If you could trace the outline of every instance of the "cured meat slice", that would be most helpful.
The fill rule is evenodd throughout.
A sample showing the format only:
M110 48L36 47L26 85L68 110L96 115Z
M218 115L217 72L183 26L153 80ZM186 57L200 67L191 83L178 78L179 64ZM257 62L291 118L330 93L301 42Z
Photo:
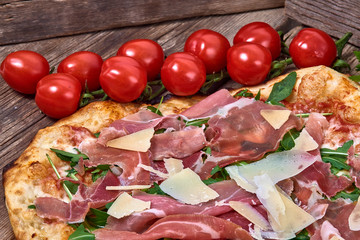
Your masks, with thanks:
M236 100L226 89L222 89L212 94L203 100L184 111L182 114L183 115L188 118L199 118L209 116L215 113L216 113L219 108L231 103L235 102Z
M189 156L205 147L206 141L204 133L202 128L194 127L190 127L181 131L169 132L154 135L151 140L151 144L150 151L152 155L152 159L160 160L171 157L178 158L183 158Z
M207 129L205 133L207 139L212 150L212 155L216 157L223 156L238 156L240 160L252 161L257 160L264 156L265 153L276 150L282 138L286 132L293 128L301 129L302 125L301 121L293 114L291 114L288 120L276 131L260 114L260 110L283 110L283 107L266 104L260 101L254 101L250 104L245 104L241 107L234 106L234 107L227 111L226 116L217 115L211 118L208 122L209 127ZM247 98L238 99L239 104L243 101L249 101Z
M43 218L54 219L70 223L76 223L83 222L88 211L90 207L88 203L84 201L74 200L69 203L67 203L59 199L51 197L40 197L35 200L36 211L37 215Z
M319 161L316 162L294 177L293 177L297 182L300 187L300 190L295 187L295 192L299 191L303 188L310 188L316 184L319 188L320 192L323 192L327 197L332 197L338 192L345 189L351 185L352 181L346 177L342 176L338 177L332 174L330 170L330 164Z
M133 184L146 185L150 183L150 176L149 172L137 166L141 163L149 166L150 162L148 153L144 153L119 149L112 148L104 146L95 142L83 142L80 146L80 150L89 157L89 160L85 160L84 163L86 167L93 167L106 164L119 166L123 170L119 178L122 185L131 185Z
M96 230L94 232L96 239L101 240L113 239L118 240L126 240L130 239L135 240L154 240L162 238L183 239L195 239L199 240L220 239L247 240L251 240L253 239L250 234L238 225L224 219L206 215L186 214L181 214L179 215L173 215L162 218L153 224L148 230L141 234L127 231L119 231L109 230L105 228Z
M232 180L228 180L208 185L220 195L217 199L196 205L189 205L181 203L167 196L148 194L139 191L132 196L143 201L151 201L151 209L138 213L133 214L130 216L119 219L109 217L106 227L113 230L124 231L142 232L156 220L166 216L178 214L204 214L214 216L216 216L233 210L232 208L226 204L230 201L242 201L253 205L260 203L254 194L247 192L241 188Z

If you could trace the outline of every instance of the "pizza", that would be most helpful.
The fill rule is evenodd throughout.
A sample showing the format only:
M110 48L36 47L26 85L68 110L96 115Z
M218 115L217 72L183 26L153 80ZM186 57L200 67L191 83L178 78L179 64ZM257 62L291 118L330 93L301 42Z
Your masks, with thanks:
M360 86L345 75L323 66L302 69L279 77L259 86L228 90L222 89L209 96L173 97L155 106L132 103L122 104L110 101L94 102L39 132L25 151L4 174L6 204L16 239L242 239L310 239L358 239L360 235L359 207L355 202L360 193L360 167L357 153L360 149Z

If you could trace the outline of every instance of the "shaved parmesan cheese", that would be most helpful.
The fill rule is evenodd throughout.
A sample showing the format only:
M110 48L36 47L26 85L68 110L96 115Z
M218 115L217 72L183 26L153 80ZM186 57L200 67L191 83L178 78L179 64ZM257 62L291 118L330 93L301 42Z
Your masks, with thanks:
M276 130L280 128L289 118L291 111L289 110L261 110L260 113L261 116Z
M132 151L145 152L149 149L151 144L150 140L154 134L154 128L149 128L147 129L141 130L137 132L114 139L107 142L106 146L121 149L128 150Z
M293 202L289 197L278 191L278 193L281 198L281 200L285 206L285 213L278 216L279 218L275 221L272 215L269 216L269 220L272 227L277 233L279 237L284 238L292 237L299 231L305 228L315 222L316 220L315 218Z
M257 186L256 193L257 196L260 201L275 220L276 222L280 223L280 216L285 214L285 206L281 198L280 194L277 190L274 184L270 178L267 174L262 174L264 175L254 177L254 182Z
M173 175L183 170L184 167L183 164L182 160L177 159L173 158L168 158L170 159L164 159L165 167L169 175Z
M160 177L164 178L168 178L169 176L169 174L164 173L158 170L155 170L153 167L145 165L141 163L137 165L139 166L137 167L140 167L147 171L151 172L159 176Z
M318 144L311 136L307 131L306 129L303 129L299 136L299 137L294 140L295 144L293 150L297 150L310 151L317 149L319 145Z
M151 185L130 185L126 186L106 186L106 190L120 190L124 191L131 190L143 189L147 189L151 187Z
M251 222L255 224L257 226L261 228L259 229L266 230L271 228L269 222L255 209L249 204L244 202L236 201L230 201L229 203L231 208L232 208L237 212L239 213Z
M151 202L150 201L146 202L132 197L127 193L122 193L114 202L110 208L108 209L107 213L112 216L119 219L125 216L128 216L135 212L140 212L144 210L149 209L150 207Z
M291 151L286 151L274 153L269 155L265 158L256 162L249 164L240 166L232 165L225 168L229 174L230 178L235 180L239 186L250 192L255 193L256 187L253 180L255 176L259 176L264 174L268 175L273 183L275 184L280 181L289 178L298 174L315 162L318 158L304 151L298 150L289 150Z
M203 183L198 175L190 169L186 168L178 173L174 174L164 181L159 185L162 191L163 191L174 198L184 203L189 204L195 205L204 202L217 198L219 195L218 193Z
M351 213L348 220L349 224L349 226L350 230L355 231L359 231L360 229L360 202L359 204L360 196L359 198L355 206L355 207Z

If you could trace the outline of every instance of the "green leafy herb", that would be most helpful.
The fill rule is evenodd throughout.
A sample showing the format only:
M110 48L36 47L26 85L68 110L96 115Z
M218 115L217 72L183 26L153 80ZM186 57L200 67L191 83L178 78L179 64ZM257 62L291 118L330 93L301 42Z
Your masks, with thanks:
M75 148L75 149L78 153L76 154L72 153L57 149L51 148L50 147L51 151L55 152L58 157L62 160L64 161L68 161L70 162L70 166L75 166L78 162L80 158L86 159L90 159L86 155L81 153L78 149Z
M96 228L101 228L105 226L107 221L108 216L109 216L106 211L102 211L97 209L91 208L90 209L90 210L86 217L86 219L87 223Z
M208 146L207 146L203 148L202 151L209 155L211 155L211 148Z
M217 182L227 180L225 179L229 179L229 176L227 172L224 168L222 168L217 165L212 170L210 174L212 175L212 177L202 181L207 185Z
M293 63L293 62L292 58L287 58L285 59L280 61L276 60L272 62L270 71L268 75L268 78L271 79L276 77L282 74L285 70L287 66Z
M205 118L201 119L197 119L188 121L185 121L187 127L188 126L195 126L200 127L204 124L208 124L207 123L210 118Z
M66 180L62 182L65 184L63 185L66 185L69 190L72 194L75 194L77 192L79 184L77 184L67 180Z
M342 53L343 49L344 48L346 44L352 36L353 34L350 32L349 32L345 34L342 38L338 39L335 43L337 51L337 57L340 59L342 57Z
M107 209L109 209L112 205L114 202L110 202L106 204L105 207Z
M166 193L161 190L160 186L156 183L153 184L155 185L151 188L142 190L143 191L150 194L164 195L168 195Z
M355 188L352 192L341 191L337 193L334 197L331 198L331 200L335 200L339 198L348 199L352 200L350 201L354 201L358 200L360 194L360 190L359 188Z
M159 109L163 101L164 97L165 96L162 96L160 101L156 109L154 106L147 106L147 110L151 110L150 111L161 116L163 116L163 115Z
M243 89L245 90L242 90L238 93L234 96L236 97L254 97L253 93L249 92L248 89Z
M301 113L299 114L294 114L298 117L300 117L305 118L310 116L310 113ZM328 116L333 115L333 113L319 113L324 116Z
M289 239L292 240L310 240L310 238L307 230L305 229L303 230L299 233L297 234L295 238Z
M295 145L295 139L300 135L300 131L298 131L294 128L295 129L292 129L286 133L280 143L280 146L283 148L279 150L288 150L292 149Z
M55 173L59 180L61 177L55 166L50 157L48 154L46 154L47 158ZM65 186L64 182L62 182L62 185L70 200L72 199L72 195L70 191L66 185Z
M360 75L356 75L348 77L352 80L356 82L360 82ZM354 51L354 54L359 62L360 62L360 51ZM356 71L360 71L360 64L356 65L355 69Z
M266 102L269 103L277 105L279 105L281 100L283 100L289 96L292 92L292 90L295 84L297 75L296 72L292 72L286 76L281 82L275 83L269 96L269 97Z
M160 134L165 132L167 130L164 128L159 129L155 130L154 134Z
M94 135L97 139L100 135L100 132L96 132L98 133L94 133Z
M324 148L320 149L322 159L324 162L332 164L331 165L331 172L334 174L338 173L341 170L350 170L351 167L347 164L346 165L346 161L348 156L348 151L353 144L353 140L351 140L343 144L343 146L335 150Z
M28 209L36 209L36 206L34 205L28 205Z
M105 176L109 170L110 169L110 165L106 165L107 164L103 165L99 165L91 172L92 176L92 181L94 182L98 179Z
M260 100L261 95L261 91L260 88L257 94L254 99L257 101Z
M340 59L336 59L332 67L334 69L338 71L341 71L341 69L345 69L350 70L351 68L349 63L348 63L344 60Z
M206 80L199 91L204 94L208 94L212 88L216 83L220 83L221 82L229 77L229 74L225 71L222 70L218 73L210 74L206 76Z
M95 240L95 235L91 233L86 230L83 224L82 224L69 236L68 240Z

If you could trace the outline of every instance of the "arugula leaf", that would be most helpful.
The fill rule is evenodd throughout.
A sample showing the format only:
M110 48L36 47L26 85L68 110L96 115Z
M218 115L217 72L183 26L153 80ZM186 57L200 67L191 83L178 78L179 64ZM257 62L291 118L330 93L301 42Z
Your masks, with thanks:
M360 193L360 189L359 188L355 188L352 192L341 191L337 193L334 197L331 198L332 201L333 199L333 201L339 198L348 199L350 199L352 201L356 201L359 197Z
M76 194L76 193L78 189L79 184L77 184L67 180L65 180L64 182L63 180L63 185L64 183L72 194Z
M354 81L356 82L360 82L360 75L352 75L354 76L350 76L349 78Z
M257 101L260 100L261 93L261 89L260 88L257 94L254 99Z
M305 229L304 229L299 233L297 234L295 238L289 239L292 240L310 240L310 238L307 230Z
M108 209L111 207L114 202L115 201L111 202L110 202L105 205L105 208Z
M57 149L51 148L49 149L54 152L61 160L66 161L70 161L70 166L74 167L73 166L77 165L78 162L80 158L86 159L90 159L86 155L81 153L78 149L74 148L77 152L78 150L78 154L76 154L72 153Z
M36 209L36 206L34 205L28 205L28 209Z
M147 106L147 109L154 113L159 114L157 115L163 116L163 114L158 110L160 109L153 107L155 106Z
M94 182L98 179L105 176L109 170L110 169L110 165L105 164L103 165L99 165L91 172L92 176L92 181Z
M234 96L237 97L254 97L253 93L249 92L248 93L248 89L245 89L241 91Z
M207 146L203 148L202 151L209 155L211 155L211 148L208 146Z
M354 54L359 62L360 62L360 51L354 51ZM356 65L356 69L355 67L356 71L360 71L360 64Z
M86 219L87 223L94 227L99 228L101 228L105 226L106 225L108 216L107 212L92 208L90 208L90 210L86 217Z
M215 177L212 177L205 180L202 181L207 185L211 184L216 182L223 181L229 178L229 176L227 172L224 168L222 168L217 165L212 170L210 174Z
M295 129L292 129L286 133L280 143L280 145L283 149L284 150L288 150L292 149L295 145L295 139L300 135L300 131L298 131L294 128Z
M323 161L331 164L331 168L330 169L333 174L335 174L344 169L349 171L351 167L346 163L348 155L348 151L353 144L353 140L351 140L343 144L343 146L335 150L324 148L320 149L321 156Z
M95 235L91 233L86 230L83 224L82 224L69 236L68 240L95 240Z
M94 133L94 135L97 139L100 135L100 132L96 132L98 133Z
M286 76L281 82L275 83L269 96L267 100L266 101L267 103L276 104L278 105L280 101L285 99L286 98L290 95L295 84L297 75L296 72L292 72Z
M200 127L204 124L208 124L207 123L210 118L205 118L201 119L197 119L188 121L185 121L186 125L184 126L195 126Z
M154 183L154 186L152 188L141 190L143 191L150 194L165 195L167 196L167 194L161 190L161 189L157 183Z

